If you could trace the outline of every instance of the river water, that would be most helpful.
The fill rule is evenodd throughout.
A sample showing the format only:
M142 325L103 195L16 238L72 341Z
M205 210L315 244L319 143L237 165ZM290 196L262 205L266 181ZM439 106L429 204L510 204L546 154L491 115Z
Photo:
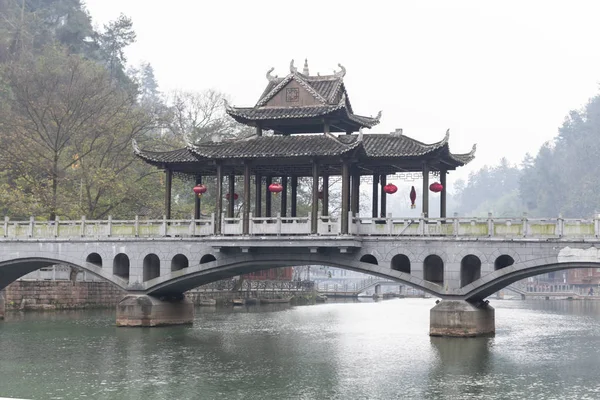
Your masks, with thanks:
M231 309L197 309L194 326L141 329L116 328L114 312L104 311L10 314L0 325L0 396L37 399L378 399L600 399L600 301L491 301L496 310L496 336L492 338L460 339L428 337L429 310L434 304L433 299L398 299L383 302L341 303L292 307L285 305L256 306Z

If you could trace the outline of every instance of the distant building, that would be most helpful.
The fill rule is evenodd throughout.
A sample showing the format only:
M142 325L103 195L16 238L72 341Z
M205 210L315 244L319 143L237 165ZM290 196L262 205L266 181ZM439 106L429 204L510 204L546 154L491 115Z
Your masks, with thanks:
M567 279L567 284L580 285L600 285L600 268L582 268L580 269L574 269L568 270Z
M270 280L291 281L293 276L293 267L284 267L280 268L276 268L265 270L260 271L249 274L243 275L243 278L249 280Z

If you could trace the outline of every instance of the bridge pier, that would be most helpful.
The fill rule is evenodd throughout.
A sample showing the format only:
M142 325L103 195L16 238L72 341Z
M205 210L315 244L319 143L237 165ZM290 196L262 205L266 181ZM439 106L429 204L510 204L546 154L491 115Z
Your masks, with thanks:
M120 327L149 327L171 325L192 324L194 317L194 307L192 302L188 298L183 295L176 296L171 298L159 298L147 295L134 295L130 294L125 296L117 305L116 325Z
M0 320L2 320L4 319L5 311L5 305L4 290L0 290Z
M430 336L467 337L487 336L495 334L495 310L487 302L471 303L466 301L448 300L443 300L430 310Z

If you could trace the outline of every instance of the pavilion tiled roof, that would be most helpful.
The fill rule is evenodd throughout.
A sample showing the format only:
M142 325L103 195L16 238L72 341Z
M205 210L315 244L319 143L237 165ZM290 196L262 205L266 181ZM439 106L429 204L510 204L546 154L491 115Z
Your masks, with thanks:
M346 144L333 135L329 134L318 134L320 135L270 136L258 136L254 135L244 139L214 143L193 145L190 150L199 157L212 159L235 158L272 158L332 156L341 155L348 152L357 147L359 143L352 143Z
M425 157L429 155L443 156L458 166L465 165L474 158L475 145L470 153L462 154L451 154L448 145L449 133L439 142L428 144L423 143L404 135L394 132L390 134L358 134L334 136L330 134L254 136L222 141L191 144L182 149L164 152L141 151L134 142L134 153L150 163L161 164L200 162L208 160L239 159L315 157L342 156L354 151L369 159L386 158L404 158Z

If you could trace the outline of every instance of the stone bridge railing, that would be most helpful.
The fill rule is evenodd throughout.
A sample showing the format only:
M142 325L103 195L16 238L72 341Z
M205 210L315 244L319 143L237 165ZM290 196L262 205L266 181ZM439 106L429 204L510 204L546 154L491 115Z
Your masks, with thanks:
M385 218L350 217L349 235L358 236L384 236L413 237L426 236L512 239L510 238L569 239L594 239L600 237L600 216L590 219L546 218L529 218L525 215L518 218L493 217L490 213L487 218L450 217L446 218L402 218L389 215ZM215 216L203 219L149 220L136 218L132 220L87 220L83 217L79 220L67 220L42 221L31 217L29 221L13 221L5 217L1 235L7 239L23 239L137 237L202 237L215 235ZM250 217L249 236L310 236L310 227L311 215L305 217ZM317 234L322 235L340 235L339 217L319 217ZM222 218L222 236L242 236L242 218Z

